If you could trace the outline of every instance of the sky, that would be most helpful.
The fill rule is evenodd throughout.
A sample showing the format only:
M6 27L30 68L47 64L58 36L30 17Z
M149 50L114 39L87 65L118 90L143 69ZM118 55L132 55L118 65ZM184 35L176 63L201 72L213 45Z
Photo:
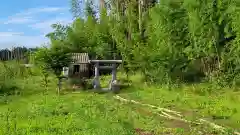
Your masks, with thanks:
M73 18L70 12L70 0L2 0L0 6L0 49L5 48L10 48L16 46L34 47L39 46L45 43L47 43L50 41L44 36L48 33L52 31L51 24L56 23L67 24L71 23Z

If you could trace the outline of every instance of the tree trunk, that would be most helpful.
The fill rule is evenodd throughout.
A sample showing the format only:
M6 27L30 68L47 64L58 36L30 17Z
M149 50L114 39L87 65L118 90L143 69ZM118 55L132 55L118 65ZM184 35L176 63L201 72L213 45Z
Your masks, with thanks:
M100 8L102 8L100 9L105 8L105 1L104 0L100 0L99 2L100 4Z
M138 10L139 17L138 21L139 25L139 30L141 36L143 31L142 30L142 10L143 4L143 0L139 0L138 4L138 8L139 12Z

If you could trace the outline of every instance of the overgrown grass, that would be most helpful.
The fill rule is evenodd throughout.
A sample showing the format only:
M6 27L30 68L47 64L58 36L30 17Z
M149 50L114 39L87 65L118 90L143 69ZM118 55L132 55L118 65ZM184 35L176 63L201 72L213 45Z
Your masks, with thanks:
M19 82L17 81L28 76L28 72L27 69L22 66L21 65L20 63L13 61L11 62L1 62L0 65L0 93L3 94L13 94L12 92L17 90L19 91L21 89L17 83Z
M221 134L206 126L197 126L192 124L188 124L180 121L166 119L159 116L150 109L133 104L123 103L113 98L114 95L110 93L104 94L98 94L86 91L82 91L75 93L68 92L58 96L55 92L56 86L56 80L50 77L49 91L46 93L42 84L42 76L34 71L32 74L19 75L4 81L13 81L16 83L8 83L14 85L20 94L1 96L0 112L0 134L29 134L33 135L37 134L56 135L62 134L97 135L131 135L140 134L140 128L149 133L158 135L161 134L190 134L194 135L201 134ZM151 86L145 85L142 81L141 76L135 75L130 78L129 87L121 90L120 96L146 103L179 111L183 113L188 119L193 120L197 118L205 118L227 127L235 128L239 128L240 112L239 97L238 93L231 90L227 90L217 93L209 93L206 85L190 86L182 86L184 87L169 90L163 87ZM110 77L100 77L104 87L107 87ZM126 83L125 76L120 75L120 81Z
M76 94L78 95L70 94L59 97L52 95L33 97L12 102L12 103L6 106L1 106L1 121L5 121L1 123L1 134L13 134L16 132L19 134L57 134L55 135L64 134L81 134L88 135L96 134L101 135L124 134L129 135L134 134L135 130L134 128L144 128L150 130L157 129L157 127L162 130L161 122L151 116L146 116L142 115L134 110L133 108L123 105L112 100L111 97L104 95L98 95L91 93Z
M220 125L238 130L240 126L240 92L230 89L215 89L207 84L184 85L180 87L171 88L170 90L163 87L144 85L141 82L140 76L133 76L132 80L135 80L135 85L142 87L129 88L128 90L133 92L128 93L124 93L120 94L121 96L136 100L142 102L179 111L181 112L191 119L202 118L215 122Z
M39 92L43 91L43 78L41 75L41 71L37 68L36 67L32 68L28 68L24 66L21 62L14 61L11 61L7 62L0 62L0 94L3 95L24 95L35 94ZM54 78L51 75L50 77L49 88L54 89L54 88L56 85Z
M136 129L142 129L149 133L156 134L165 134L169 133L174 134L196 134L200 127L189 127L185 124L180 122L169 121L151 113L148 109L129 104L123 104L113 99L111 94L97 94L85 92L77 94L69 94L60 96L56 96L56 94L42 95L33 95L29 97L16 99L8 104L0 106L1 110L0 117L1 124L0 134L29 134L33 135L36 134L69 134L100 135L133 135L138 134Z

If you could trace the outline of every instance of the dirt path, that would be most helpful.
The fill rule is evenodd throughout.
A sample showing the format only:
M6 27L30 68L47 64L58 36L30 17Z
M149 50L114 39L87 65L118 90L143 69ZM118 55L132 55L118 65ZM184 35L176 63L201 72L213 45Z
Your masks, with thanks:
M154 116L165 122L162 124L168 128L175 129L180 129L184 130L180 134L184 133L184 135L187 134L191 134L198 135L196 134L203 135L212 135L216 134L229 135L229 134L236 135L240 135L240 133L236 131L232 131L231 133L225 128L216 124L201 118L199 118L195 120L187 120L186 117L189 113L191 116L193 112L187 112L183 113L171 110L165 108L161 108L153 105L141 103L137 101L128 99L118 96L114 96L114 99L116 99L122 102L128 103L129 104L138 105L137 111L142 114ZM144 131L138 128L137 132L141 135L151 135L156 134L154 131ZM178 133L167 132L163 133L156 133L159 134L178 134Z

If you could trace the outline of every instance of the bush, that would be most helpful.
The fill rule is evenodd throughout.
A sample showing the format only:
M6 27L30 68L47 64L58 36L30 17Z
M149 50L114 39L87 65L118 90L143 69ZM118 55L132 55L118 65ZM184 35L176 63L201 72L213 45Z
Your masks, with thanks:
M15 61L10 61L12 62L0 62L0 93L3 94L12 94L18 89L19 91L20 87L18 87L17 80L28 76L29 74L27 69L19 63Z

